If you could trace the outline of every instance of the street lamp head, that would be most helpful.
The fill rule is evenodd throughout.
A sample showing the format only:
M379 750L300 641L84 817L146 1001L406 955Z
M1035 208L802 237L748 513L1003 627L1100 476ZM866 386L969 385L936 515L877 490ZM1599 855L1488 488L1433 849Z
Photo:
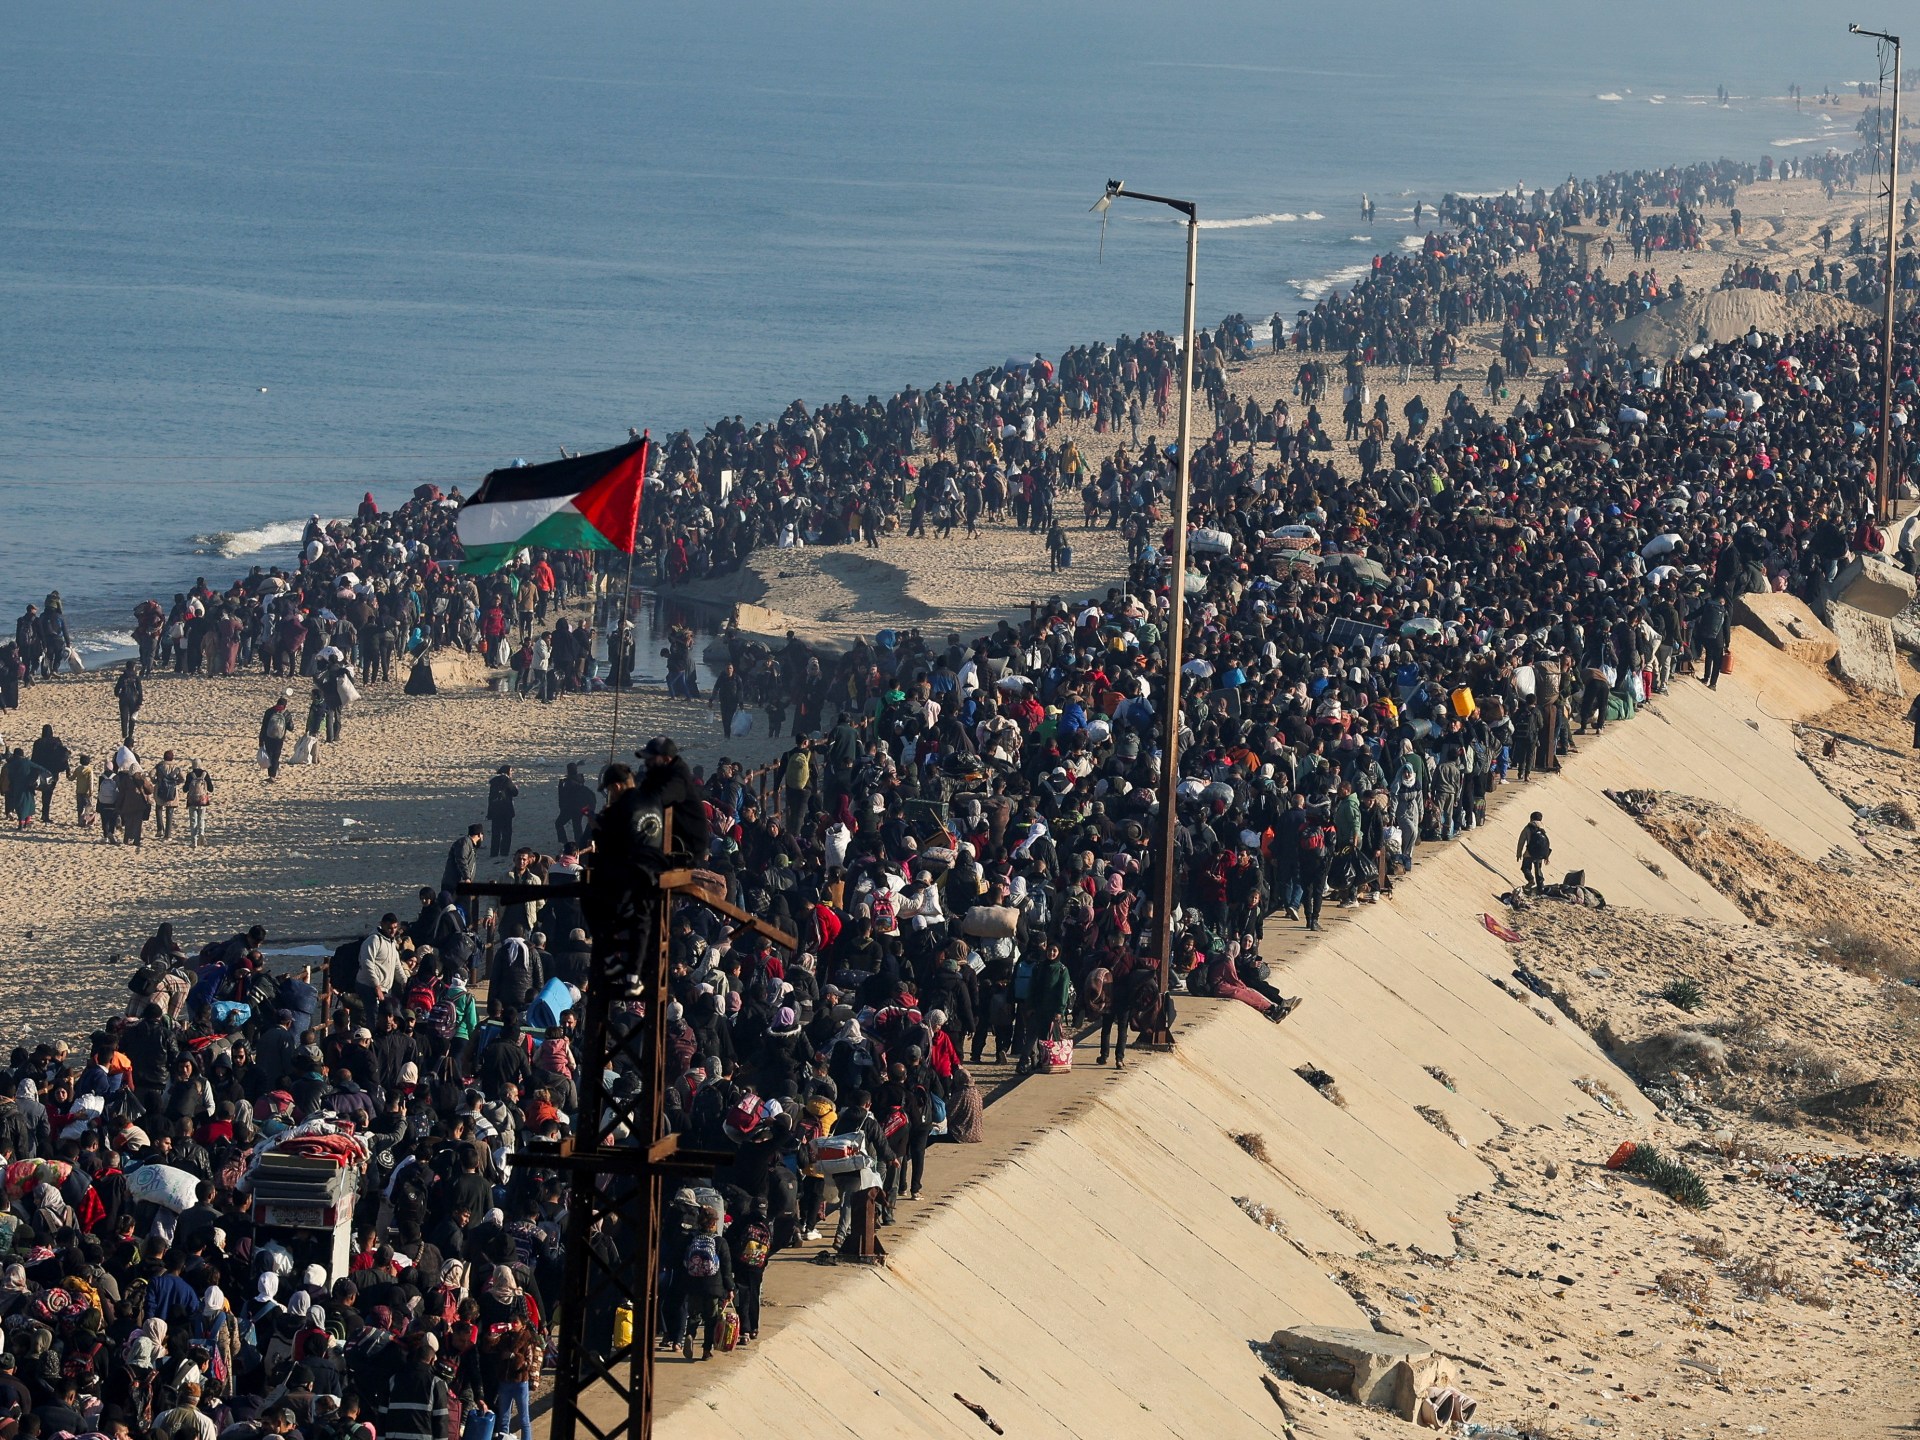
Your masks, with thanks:
M1090 213L1099 213L1104 215L1114 199L1121 193L1124 188L1123 182L1110 179L1107 183L1103 194L1090 209Z

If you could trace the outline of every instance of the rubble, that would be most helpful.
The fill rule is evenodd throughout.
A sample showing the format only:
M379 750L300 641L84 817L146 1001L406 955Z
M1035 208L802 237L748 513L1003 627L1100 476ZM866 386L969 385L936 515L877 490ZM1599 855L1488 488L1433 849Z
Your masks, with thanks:
M1798 1157L1760 1168L1759 1177L1774 1190L1832 1221L1869 1259L1855 1259L1855 1265L1885 1276L1890 1287L1910 1293L1920 1293L1920 1159L1889 1155Z

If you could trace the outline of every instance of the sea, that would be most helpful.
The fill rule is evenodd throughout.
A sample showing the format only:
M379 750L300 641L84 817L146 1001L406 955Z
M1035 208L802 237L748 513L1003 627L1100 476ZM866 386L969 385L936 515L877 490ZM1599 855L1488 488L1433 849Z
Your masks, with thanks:
M10 9L0 75L0 619L58 588L86 652L123 653L133 604L292 557L305 517L348 515L366 491L390 506L421 482L470 485L489 468L738 416L772 417L789 402L887 393L1095 339L1178 325L1183 236L1170 213L1122 201L1102 224L1089 209L1110 177L1200 205L1200 320L1294 312L1363 274L1373 254L1414 244L1413 201L1716 156L1779 158L1852 142L1847 121L1778 97L1875 78L1874 50L1824 13L1780 0L1563 7L1504 0L1383 0L1358 8L1277 1L973 0L734 0L690 7L593 0L394 4L389 0L195 0L191 5L65 0Z

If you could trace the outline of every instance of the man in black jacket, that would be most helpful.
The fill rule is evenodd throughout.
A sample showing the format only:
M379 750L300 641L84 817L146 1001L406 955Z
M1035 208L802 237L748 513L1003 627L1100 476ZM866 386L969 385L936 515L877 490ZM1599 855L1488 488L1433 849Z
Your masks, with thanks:
M43 725L42 734L34 743L30 753L32 761L46 773L38 780L39 796L39 813L44 823L52 823L52 797L59 779L67 776L72 766L69 748L55 736L51 724Z
M391 1440L449 1440L449 1394L447 1384L435 1373L434 1364L439 1343L431 1332L422 1332L409 1338L407 1357L388 1379L381 1401L381 1434Z
M519 793L519 788L513 779L512 766L502 765L494 776L489 779L486 813L488 821L492 828L491 858L506 858L512 855L512 838L515 813L515 800Z
M636 786L641 801L672 814L672 852L702 863L707 857L711 832L704 795L671 737L657 736L634 754L646 764Z
M451 846L440 883L440 889L457 895L459 885L474 881L478 867L478 850L485 838L485 828L479 824L469 825L468 834Z

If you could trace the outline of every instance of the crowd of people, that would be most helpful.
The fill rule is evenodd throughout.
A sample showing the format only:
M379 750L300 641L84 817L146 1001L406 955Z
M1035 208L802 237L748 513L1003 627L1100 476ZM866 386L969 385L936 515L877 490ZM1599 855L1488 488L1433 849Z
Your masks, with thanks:
M531 782L499 767L413 914L390 913L312 968L272 956L261 924L192 949L163 924L130 963L130 1003L74 1052L57 1042L16 1048L0 1113L10 1263L0 1275L0 1418L18 1436L249 1440L272 1434L446 1440L475 1414L527 1436L561 1274L565 1175L514 1155L572 1133L579 1107L580 995L595 979L589 935L619 922L568 890L477 911L457 893L490 856L530 886L623 876L647 805L672 810L672 837L746 909L799 939L789 954L692 903L674 911L670 994L618 999L617 1026L665 1005L668 1127L732 1158L711 1184L672 1194L659 1335L689 1360L755 1337L770 1259L851 1240L856 1197L875 1191L883 1224L938 1177L938 1141L982 1138L981 1066L1052 1071L1076 1026L1097 1022L1102 1065L1196 994L1239 1002L1277 1023L1293 1008L1259 954L1269 926L1322 924L1323 907L1386 903L1424 850L1485 822L1488 802L1676 683L1718 683L1735 599L1765 589L1819 598L1849 553L1886 548L1870 517L1879 337L1866 328L1743 338L1662 367L1609 346L1596 327L1618 299L1566 273L1562 221L1729 202L1752 173L1723 166L1608 179L1529 202L1447 201L1448 230L1325 307L1304 346L1380 363L1431 326L1496 319L1576 357L1507 414L1457 384L1427 412L1384 417L1364 476L1337 466L1316 409L1222 394L1220 427L1193 446L1189 574L1170 575L1171 450L1121 427L1165 398L1171 348L1157 336L985 373L968 383L673 437L641 522L664 584L726 570L762 546L844 543L1001 513L1043 528L1107 525L1127 534L1125 578L1053 596L982 635L889 629L835 649L728 634L713 693L724 713L761 705L790 747L758 783L729 759L696 773L666 736L594 779L572 766L555 794L554 845L514 843ZM142 609L132 689L160 673L390 676L388 667L438 644L537 655L542 698L605 680L561 606L600 591L587 556L532 553L499 577L459 575L445 497L427 492L397 511L309 529L302 564ZM249 1204L264 1155L329 1154L357 1173L344 1266ZM46 813L67 747L51 731L7 758L6 799L19 820ZM1160 762L1171 726L1181 734L1175 845L1158 851ZM1204 366L1225 391L1252 335L1240 321L1211 334ZM608 1354L634 1319L601 1294L582 1317L587 1347ZM1171 587L1189 599L1177 704L1167 705ZM1107 418L1098 458L1048 431L1094 406ZM697 695L691 632L669 636L669 683ZM1518 852L1529 886L1544 881L1544 828ZM1914 395L1912 322L1901 326L1902 404ZM1156 913L1162 864L1175 867L1174 914ZM618 1227L595 1237L608 1256L644 1239ZM634 673L630 640L613 648L615 683ZM631 1095L643 1077L620 1059L610 1084ZM1514 282L1524 256L1557 284Z

